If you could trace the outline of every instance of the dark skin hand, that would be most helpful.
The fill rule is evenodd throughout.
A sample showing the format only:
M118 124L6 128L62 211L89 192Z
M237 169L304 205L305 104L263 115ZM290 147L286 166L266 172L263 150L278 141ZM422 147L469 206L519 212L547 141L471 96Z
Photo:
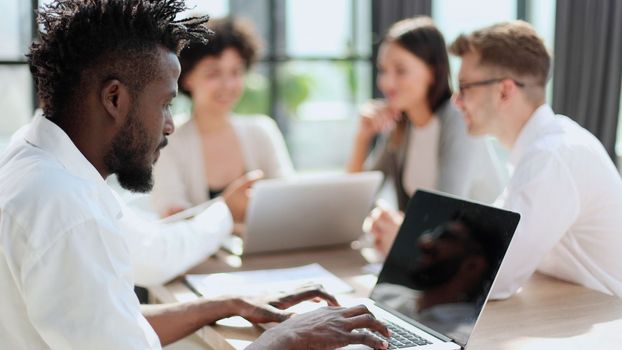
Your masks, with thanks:
M351 344L363 344L376 349L387 349L388 345L386 341L368 333L358 332L351 332L356 329L367 328L389 338L390 334L386 326L374 317L365 306L361 305L352 308L326 307L307 313L294 316L262 334L247 350L274 349L287 350L291 349L324 350L331 350Z
M215 322L220 319L235 316L240 316L253 323L283 322L291 317L292 313L283 310L305 300L324 300L329 305L338 305L334 297L327 293L320 285L307 285L289 293L282 293L273 297L248 299L242 298L224 298L215 300L201 299L190 302L159 305L142 305L143 314L159 336L161 343L167 345L184 337L204 326Z
M246 305L241 309L240 316L255 324L274 322L282 322L290 318L293 314L284 310L301 302L309 300L316 301L326 301L327 305L332 306L339 306L337 300L331 295L327 293L321 285L305 285L291 292L280 292L279 294L265 298L245 299L241 299Z

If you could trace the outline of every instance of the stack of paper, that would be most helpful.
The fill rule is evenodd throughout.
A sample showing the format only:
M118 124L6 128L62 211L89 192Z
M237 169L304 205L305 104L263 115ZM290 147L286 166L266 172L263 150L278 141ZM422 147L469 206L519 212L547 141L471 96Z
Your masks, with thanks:
M250 296L272 294L281 291L290 291L306 284L322 284L326 291L331 294L351 293L354 289L317 263L299 267L226 273L219 273L199 275L186 275L186 283L198 294L210 298L225 296Z

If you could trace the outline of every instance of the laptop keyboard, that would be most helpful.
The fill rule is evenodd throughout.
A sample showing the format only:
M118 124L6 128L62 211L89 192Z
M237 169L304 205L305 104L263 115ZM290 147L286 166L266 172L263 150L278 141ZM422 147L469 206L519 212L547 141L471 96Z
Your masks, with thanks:
M391 322L384 320L387 327L391 332L391 337L387 339L383 336L373 332L373 335L381 338L388 341L389 345L389 350L398 349L402 349L406 348L426 345L431 344L431 342ZM359 330L359 331L372 333L371 331L367 330Z

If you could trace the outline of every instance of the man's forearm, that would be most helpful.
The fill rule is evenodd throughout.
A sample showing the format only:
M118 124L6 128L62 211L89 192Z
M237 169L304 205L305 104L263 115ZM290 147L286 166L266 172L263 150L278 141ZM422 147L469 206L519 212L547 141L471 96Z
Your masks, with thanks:
M142 305L142 312L158 336L162 345L166 345L185 337L204 326L213 323L218 320L224 318L237 314L239 299L233 299L211 300L200 299L195 301L182 303L155 305Z

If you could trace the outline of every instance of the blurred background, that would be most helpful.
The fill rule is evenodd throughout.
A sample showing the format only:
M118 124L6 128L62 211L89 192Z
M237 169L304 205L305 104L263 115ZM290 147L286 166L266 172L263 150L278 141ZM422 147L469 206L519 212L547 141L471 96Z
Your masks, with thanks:
M379 96L375 84L375 55L377 46L387 28L397 20L417 15L431 15L449 43L459 34L505 20L522 19L532 23L543 38L555 57L552 81L548 87L547 99L556 111L573 117L599 137L616 162L622 154L621 70L622 62L622 1L558 0L256 0L188 0L189 14L208 14L213 17L232 15L246 18L252 22L262 38L264 47L259 62L247 77L245 93L235 111L242 113L263 113L275 118L284 135L297 170L321 170L342 169L349 154L358 119L358 106L369 98ZM0 150L4 147L11 134L30 119L36 106L36 97L24 55L37 30L33 15L35 7L50 1L32 0L1 0L0 9ZM187 115L191 103L180 96L174 103L174 112L180 116ZM455 78L459 61L452 57L452 73Z

